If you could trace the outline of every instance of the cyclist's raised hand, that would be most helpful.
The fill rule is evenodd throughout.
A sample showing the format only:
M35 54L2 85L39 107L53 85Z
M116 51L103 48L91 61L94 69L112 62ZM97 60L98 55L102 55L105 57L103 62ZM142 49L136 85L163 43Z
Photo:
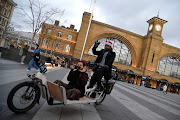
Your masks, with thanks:
M99 46L100 42L98 41L96 41L94 45L95 49L96 48Z

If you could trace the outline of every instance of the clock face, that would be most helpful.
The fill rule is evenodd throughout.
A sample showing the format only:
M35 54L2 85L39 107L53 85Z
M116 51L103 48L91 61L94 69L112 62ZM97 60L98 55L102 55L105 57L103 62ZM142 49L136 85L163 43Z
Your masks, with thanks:
M156 28L157 31L160 31L161 29L161 27L158 23L155 28Z
M149 31L151 31L153 27L153 25L152 23L149 27Z

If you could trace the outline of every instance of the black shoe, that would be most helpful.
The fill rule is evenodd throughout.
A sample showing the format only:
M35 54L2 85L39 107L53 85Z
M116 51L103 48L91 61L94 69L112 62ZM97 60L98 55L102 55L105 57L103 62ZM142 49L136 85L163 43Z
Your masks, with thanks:
M67 98L72 101L73 100L75 99L72 98Z
M97 91L103 91L103 88L102 87L98 87L94 90Z
M90 85L86 87L88 88L86 89L93 88L93 85Z

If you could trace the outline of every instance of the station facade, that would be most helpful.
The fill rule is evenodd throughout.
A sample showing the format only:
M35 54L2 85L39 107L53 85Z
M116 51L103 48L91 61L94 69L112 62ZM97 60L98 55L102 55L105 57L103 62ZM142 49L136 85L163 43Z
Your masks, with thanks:
M116 53L116 57L113 65L122 70L128 70L132 71L136 74L147 76L157 79L164 79L172 83L180 83L180 49L170 45L163 43L163 37L161 36L163 28L163 26L167 21L162 19L158 17L154 17L147 21L148 25L147 28L147 34L144 36L135 33L116 27L103 23L98 21L92 20L83 55L83 60L88 61L92 61L97 58L92 53L92 47L96 40L101 42L98 48L99 50L103 48L106 40L111 40L113 43L113 49ZM49 25L51 24L44 23L40 36L39 43L41 48L46 49L66 55L79 59L80 58L90 18L91 13L84 12L82 18L81 26L79 31L76 30L74 24L69 27L59 26L59 21L56 21L54 25Z

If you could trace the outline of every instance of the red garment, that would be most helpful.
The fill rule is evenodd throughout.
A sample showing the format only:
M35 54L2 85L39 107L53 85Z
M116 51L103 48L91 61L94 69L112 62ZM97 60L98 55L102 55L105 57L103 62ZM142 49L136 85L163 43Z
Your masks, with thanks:
M83 62L83 67L87 65L86 64L84 61L80 61L82 64Z
M67 76L67 80L70 82L67 84L66 84L59 80L57 80L53 83L59 84L57 85L65 87L66 90L73 89L74 89L74 88L79 90L81 93L81 97L84 96L85 90L85 85L87 84L88 78L88 74L84 72L76 71L71 70L69 73L68 78Z
M84 95L85 91L85 85L87 84L88 78L88 74L84 72L76 71L71 70L67 78L68 81L70 81L68 85L69 88L71 86L72 87L80 90L82 97Z

